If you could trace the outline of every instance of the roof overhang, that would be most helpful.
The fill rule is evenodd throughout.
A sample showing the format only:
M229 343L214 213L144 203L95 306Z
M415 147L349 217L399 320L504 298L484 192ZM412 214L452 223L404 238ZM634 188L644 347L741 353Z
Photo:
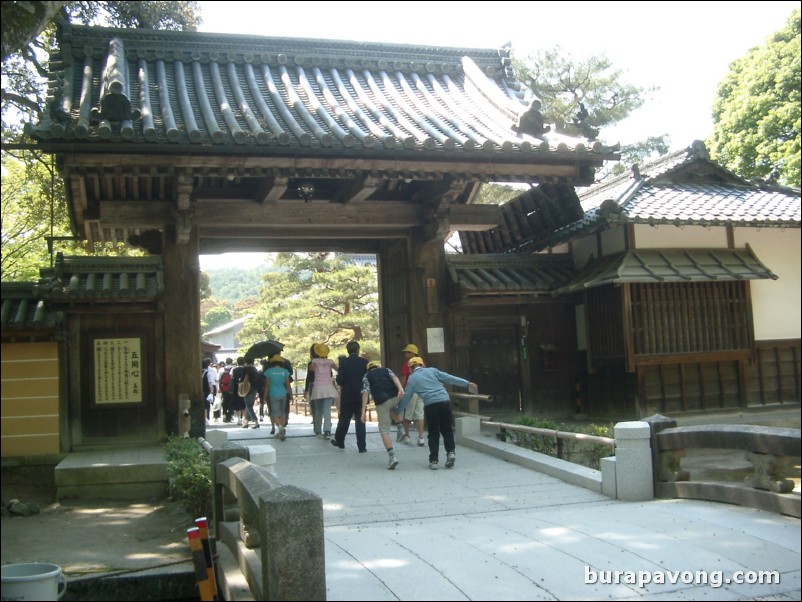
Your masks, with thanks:
M594 260L570 283L556 290L557 294L574 292L600 286L627 283L656 283L738 281L778 278L754 254L749 246L739 249L716 248L706 249L645 249L631 250Z

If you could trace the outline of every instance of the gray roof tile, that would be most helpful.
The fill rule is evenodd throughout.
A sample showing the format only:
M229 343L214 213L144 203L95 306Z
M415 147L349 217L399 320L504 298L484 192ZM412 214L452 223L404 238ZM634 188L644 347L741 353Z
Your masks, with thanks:
M593 260L569 283L554 292L559 293L568 293L598 286L627 282L635 283L699 282L768 279L778 279L754 254L749 246L737 249L643 249L626 251Z
M526 108L520 84L512 77L507 52L499 49L445 48L343 41L67 26L60 35L60 52L53 57L57 70L49 113L30 132L41 141L129 142L163 146L186 145L193 147L257 147L267 152L296 147L354 152L370 150L371 154L434 151L462 154L490 153L505 155L577 154L610 157L614 150L597 142L550 133L534 136L518 133L513 127L519 114Z
M571 257L567 255L526 255L492 254L475 255L449 254L446 258L446 265L452 285L456 287L458 297L547 294L571 280L576 274Z
M41 278L34 288L35 295L51 301L117 302L122 301L134 301L151 302L159 300L163 296L164 288L162 258L158 256L146 257L67 257L58 254L54 267L41 270Z

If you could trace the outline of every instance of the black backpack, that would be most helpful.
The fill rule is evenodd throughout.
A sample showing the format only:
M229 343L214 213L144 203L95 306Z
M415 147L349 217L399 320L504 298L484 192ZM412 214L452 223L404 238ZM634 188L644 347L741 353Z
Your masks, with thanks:
M203 392L205 397L212 393L211 391L207 375L208 368L203 371L202 376Z

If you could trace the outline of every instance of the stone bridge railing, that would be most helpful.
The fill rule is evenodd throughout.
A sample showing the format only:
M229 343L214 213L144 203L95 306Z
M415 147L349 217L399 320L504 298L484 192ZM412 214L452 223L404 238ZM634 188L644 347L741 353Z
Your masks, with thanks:
M225 600L296 600L313 601L326 600L324 533L322 499L313 492L281 483L274 475L275 453L271 446L261 445L246 447L229 443L215 448L205 442L204 447L210 454L213 476L213 522L217 548L217 572L219 587Z
M800 429L782 428L748 425L705 425L677 427L675 420L657 414L644 420L651 426L656 497L701 499L729 503L771 511L800 518L800 495L793 492L795 484L789 476L793 467L798 467L800 460ZM689 471L683 469L682 462L688 451L698 449L731 450L741 452L754 469L740 482L729 482L692 480Z

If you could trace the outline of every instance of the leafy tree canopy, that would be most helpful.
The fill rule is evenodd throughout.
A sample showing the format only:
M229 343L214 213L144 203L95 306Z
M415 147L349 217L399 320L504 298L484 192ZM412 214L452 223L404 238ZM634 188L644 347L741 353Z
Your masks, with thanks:
M2 128L3 151L2 156L2 275L4 280L27 280L38 277L39 269L47 264L55 239L58 250L66 254L141 255L140 251L120 245L91 248L70 238L71 231L62 180L54 174L51 159L32 151L14 150L23 132L23 124L32 121L45 104L45 84L47 52L53 48L57 22L75 22L124 27L140 27L170 29L196 29L200 21L199 4L195 2L76 2L7 1L2 3Z
M604 53L586 58L576 58L560 46L540 51L533 56L519 60L514 58L513 63L517 76L541 102L544 121L560 132L575 136L580 135L593 139L605 127L620 122L645 103L654 88L645 88L628 83L620 69L614 68L610 60Z
M69 218L63 196L63 183L50 159L31 152L12 152L2 151L2 197L0 203L2 210L2 254L0 261L3 281L30 281L39 279L39 270L50 265L50 257L57 251L70 255L142 256L144 252L123 245L91 247L71 236Z
M203 314L203 318L201 324L201 328L203 332L207 332L216 328L233 320L233 317L230 309L224 305L217 305L212 307Z
M729 72L719 85L713 108L714 132L707 144L713 158L741 176L767 178L788 186L800 187L800 133L802 129L802 72L800 22L800 10L796 9L790 16L784 28L770 36L764 45L751 49L746 55L731 63Z
M361 352L379 358L379 307L376 265L358 265L336 254L322 253L278 253L275 258L275 265L281 269L264 274L259 303L254 307L238 336L244 348L259 340L270 338L278 340L285 344L284 355L298 367L305 366L309 358L310 345L323 342L330 346L332 360L344 353L347 341L356 340L360 342Z

